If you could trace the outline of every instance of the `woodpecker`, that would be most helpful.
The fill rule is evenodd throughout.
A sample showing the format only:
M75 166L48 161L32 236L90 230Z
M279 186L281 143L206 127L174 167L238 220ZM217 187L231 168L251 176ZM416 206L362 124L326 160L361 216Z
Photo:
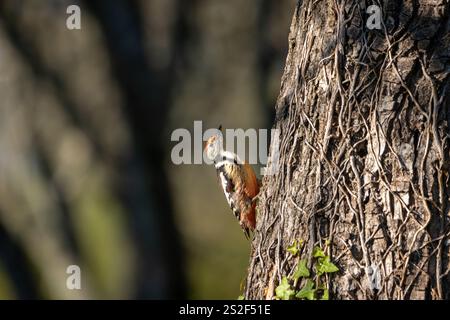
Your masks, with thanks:
M256 204L256 197L259 192L259 183L251 166L247 163L240 161L239 157L234 153L223 150L223 141L222 134L220 133L209 138L205 145L205 150L207 157L213 161L224 193L227 201L235 216L238 220L243 231L248 240L250 237L250 231L254 230L256 222L255 210ZM218 130L221 131L221 125Z

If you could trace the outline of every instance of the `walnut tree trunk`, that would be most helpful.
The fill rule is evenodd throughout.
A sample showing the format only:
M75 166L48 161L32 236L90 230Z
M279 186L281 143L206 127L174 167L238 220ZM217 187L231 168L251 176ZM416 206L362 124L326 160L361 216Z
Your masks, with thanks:
M258 208L257 223L245 294L246 299L274 298L276 289L284 276L291 280L299 259L306 259L310 270L314 273L312 252L314 247L321 247L340 271L322 276L321 285L328 287L331 299L450 299L449 225L450 168L450 37L449 0L357 1L333 0L304 0L297 3L289 37L289 50L277 105L274 127L280 130L280 157L278 174L264 177ZM371 14L365 11L372 4L378 4L382 15L381 29L368 30L366 23ZM303 242L298 255L285 250L296 241ZM306 281L301 277L298 283L288 282L297 292Z

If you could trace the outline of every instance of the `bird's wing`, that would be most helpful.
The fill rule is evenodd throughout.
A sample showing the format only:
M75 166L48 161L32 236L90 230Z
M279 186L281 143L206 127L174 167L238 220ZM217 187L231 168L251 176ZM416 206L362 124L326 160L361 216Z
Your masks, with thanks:
M247 163L244 163L243 168L246 179L245 187L245 191L247 195L250 199L253 199L259 192L259 186L258 181L252 167Z
M229 206L233 211L237 218L239 219L239 212L235 210L237 209L237 205L235 197L235 192L239 181L235 181L233 172L234 168L232 164L225 164L218 169L218 175L220 182L222 188Z

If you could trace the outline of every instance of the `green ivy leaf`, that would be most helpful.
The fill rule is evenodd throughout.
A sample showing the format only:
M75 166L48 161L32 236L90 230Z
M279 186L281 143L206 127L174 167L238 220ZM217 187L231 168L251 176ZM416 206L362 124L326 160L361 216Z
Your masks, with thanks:
M315 248L314 246L313 253L313 257L318 258L322 257L322 258L326 256L324 252L321 248L316 246Z
M329 290L327 289L323 289L323 293L321 299L319 300L329 300Z
M237 300L244 300L245 299L243 295L239 295L241 296L238 296Z
M308 279L304 287L294 296L300 299L315 300L315 294L314 283L312 280Z
M305 277L306 278L310 276L310 273L306 265L306 261L307 260L304 259L300 260L297 266L297 268L293 276L294 281L295 280L297 280L301 277Z
M318 274L321 275L324 273L333 273L339 271L339 270L336 265L335 265L330 261L330 257L328 256L327 256L323 258L319 258L316 268Z
M296 255L298 254L299 250L298 246L298 242L297 241L293 241L295 242L290 246L287 249L287 251L291 253L291 254L295 256Z
M288 280L285 275L282 279L281 284L275 289L276 297L282 300L289 300L293 295L294 297L295 292L291 287L288 282Z

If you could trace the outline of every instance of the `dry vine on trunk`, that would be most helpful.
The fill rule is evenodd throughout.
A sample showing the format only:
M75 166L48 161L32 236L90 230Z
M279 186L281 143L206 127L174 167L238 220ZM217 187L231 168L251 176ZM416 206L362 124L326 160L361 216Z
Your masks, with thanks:
M334 0L304 0L297 3L289 37L289 51L277 105L274 127L280 130L278 174L264 177L258 208L258 218L245 292L246 299L298 298L367 299L450 299L449 228L449 210L450 184L449 180L450 68L450 5L448 0L358 1ZM366 26L369 5L379 5L382 18L381 29L369 30Z

